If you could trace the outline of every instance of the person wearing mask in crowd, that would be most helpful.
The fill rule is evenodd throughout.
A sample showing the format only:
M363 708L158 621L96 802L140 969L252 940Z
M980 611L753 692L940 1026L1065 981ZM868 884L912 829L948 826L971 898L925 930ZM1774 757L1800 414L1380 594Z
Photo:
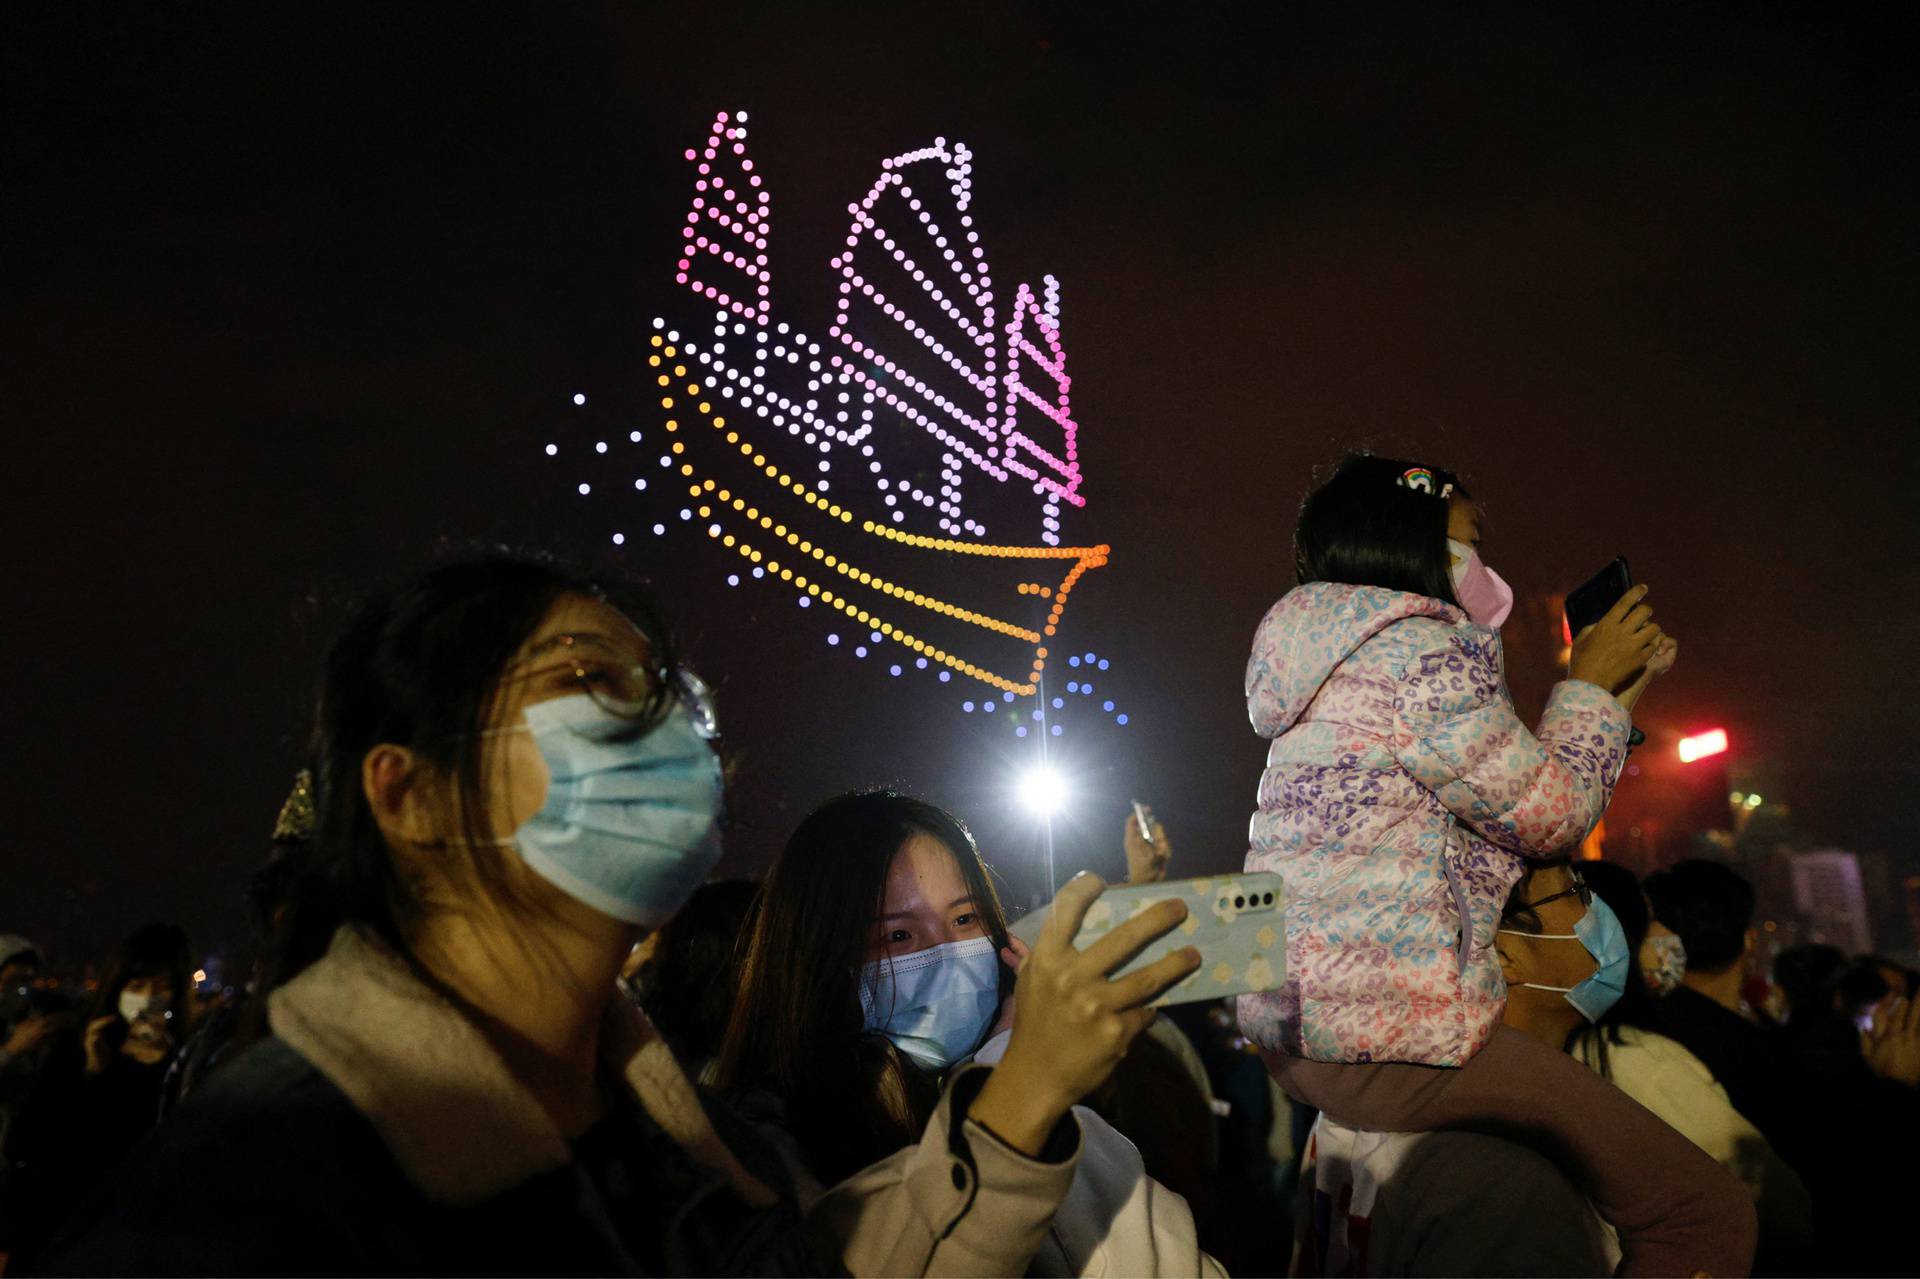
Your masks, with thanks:
M176 926L154 922L135 931L113 953L82 1025L79 1054L61 1054L42 1071L9 1133L8 1152L15 1164L10 1194L15 1248L26 1252L71 1203L93 1195L158 1121L164 1079L188 1020L191 960L187 935Z
M43 962L36 946L28 939L14 935L0 935L0 1149L4 1148L7 1121L11 1106L21 1099L43 1056L49 1039L60 1029L64 1021L58 1014L34 1007L34 994Z
M1243 686L1254 730L1272 741L1251 826L1247 870L1277 872L1286 883L1287 980L1279 989L1239 998L1241 1024L1287 1092L1355 1128L1406 1132L1504 1122L1581 1161L1607 1219L1620 1230L1626 1274L1738 1273L1751 1262L1753 1210L1743 1189L1689 1143L1558 1051L1500 1023L1507 993L1493 943L1502 907L1528 862L1564 857L1598 823L1626 758L1633 707L1652 679L1672 667L1678 648L1654 622L1639 585L1573 640L1569 677L1554 688L1536 735L1519 720L1506 689L1500 635L1513 594L1481 560L1483 513L1451 472L1369 455L1350 456L1302 505L1294 543L1299 585L1271 609L1258 627ZM1675 1174L1657 1191L1642 1171L1649 1154ZM1576 1088L1591 1104L1567 1104Z
M736 985L738 944L745 933L758 886L751 880L719 880L702 885L672 919L638 943L627 965L628 988L691 1077L705 1081L724 1035Z
M722 776L711 697L682 664L656 610L641 592L536 560L497 555L440 567L371 600L349 624L326 658L312 749L317 826L286 898L266 1036L213 1076L142 1148L113 1188L27 1266L49 1273L614 1274L1023 1273L1072 1179L1080 1141L1069 1103L1102 1080L1146 1018L1153 981L1112 982L1065 938L1042 938L1020 988L1036 1011L998 1069L962 1072L936 1102L924 1139L859 1174L851 1211L836 1188L803 1220L780 1159L724 1108L708 1104L616 982L637 939L670 919L715 864ZM1122 940L1146 941L1152 921Z
M767 873L742 962L740 987L715 1076L717 1086L789 1152L803 1201L859 1169L922 1140L951 1073L976 1054L1008 1070L1023 1032L1044 1015L1027 997L1034 957L1010 934L996 893L965 824L937 806L888 790L843 795L821 805L801 823ZM1148 1177L1137 1151L1096 1116L1081 1109L1082 1161L1034 1265L1039 1274L1194 1274L1216 1269L1201 1251L1187 1205ZM1085 910L1078 903L1097 878L1082 874L1060 892L1042 934L1073 935ZM1158 990L1194 970L1198 954L1185 947L1121 982ZM1118 929L1162 931L1185 915L1183 902L1158 903ZM1132 937L1091 947L1110 968L1141 945Z
M14 1174L9 1133L15 1112L26 1104L55 1048L57 1038L75 1027L75 1015L69 1010L56 1006L65 1001L41 993L37 988L43 962L37 947L23 936L0 935L0 1255L8 1251L15 1215L7 1208Z
M1646 898L1632 872L1607 862L1582 862L1577 869L1582 880L1619 920L1631 958L1620 998L1594 1022L1575 1024L1567 1045L1573 1055L1674 1128L1744 1182L1755 1199L1759 1231L1754 1264L1755 1275L1806 1274L1811 1261L1811 1204L1801 1178L1779 1158L1752 1122L1738 1112L1707 1066L1678 1042L1658 1032L1659 1002L1684 981L1685 951L1681 941L1652 919ZM1651 945L1663 932L1673 943Z
M1813 1198L1814 1230L1824 1256L1819 1268L1838 1273L1899 1273L1911 1267L1911 1257L1882 1232L1858 1229L1858 1221L1896 1219L1906 1196L1881 1175L1869 1150L1913 1148L1920 1138L1920 1018L1901 1009L1881 1018L1866 1034L1865 1050L1850 1057L1804 1050L1776 1027L1759 1019L1740 997L1747 961L1755 946L1753 888L1737 872L1717 862L1691 859L1649 875L1643 886L1655 915L1681 937L1690 958L1682 986L1660 1005L1658 1027L1697 1057L1726 1091L1734 1107L1755 1125L1775 1151L1799 1174Z
M1620 1245L1568 1169L1524 1143L1490 1132L1378 1132L1357 1130L1322 1115L1312 1129L1301 1179L1297 1253L1292 1273L1305 1276L1450 1275L1604 1276L1616 1273ZM1622 989L1617 955L1594 952L1591 939L1612 926L1590 914L1591 896L1569 862L1530 865L1516 884L1502 912L1494 947L1509 988L1502 1024L1555 1053ZM1643 1174L1662 1180L1663 1170L1647 1160ZM1607 1086L1589 1078L1588 1095Z

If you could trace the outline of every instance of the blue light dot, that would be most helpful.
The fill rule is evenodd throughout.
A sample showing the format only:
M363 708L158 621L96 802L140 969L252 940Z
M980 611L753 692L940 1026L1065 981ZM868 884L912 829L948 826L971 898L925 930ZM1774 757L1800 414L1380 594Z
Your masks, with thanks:
M901 666L897 664L892 664L889 669L891 676L897 677L902 674L902 670Z
M727 579L727 584L731 587L738 587L740 580L737 574L730 574Z
M1104 670L1108 669L1108 663L1107 659L1100 659L1097 664L1099 669Z
M800 596L797 600L798 606L802 608L809 608L811 601L809 596Z
M928 660L923 656L916 660L916 667L920 669L926 669L928 666Z
M996 708L997 704L989 700L983 703L983 710L989 713L993 712Z
M1115 703L1109 699L1108 701L1103 702L1103 710L1110 713L1115 709Z
M1094 690L1092 684L1088 683L1082 685L1079 691L1084 695L1091 695Z
M1060 725L1054 724L1052 731L1054 736L1056 737L1060 736Z
M1121 725L1125 725L1128 721L1128 716L1123 713L1116 717L1116 722Z
M1015 694L1011 691L1007 691L1003 693L1003 700L1009 703L1015 700Z
M1052 699L1052 705L1056 710L1064 707L1064 699L1060 697L1056 697Z
M951 674L949 671L941 670L938 676L940 682L950 682Z
M1028 735L1028 730L1026 726L1018 726L1015 731L1016 737L1023 738Z
M1031 712L1031 718L1036 721L1044 720L1044 713L1041 709L1036 709Z
M840 642L840 638L837 633L830 633L827 637L827 642L829 646L837 646Z
M1078 692L1080 687L1077 682L1070 682L1067 687L1068 693Z
M1069 665L1073 667L1078 667L1081 663L1080 657L1076 656L1069 657Z
M963 712L970 713L974 711L974 703L971 701L965 701L962 705Z
M856 646L854 651L857 658L864 658L867 654L868 650L865 646Z
M873 631L870 635L870 642L876 644L880 643L883 637L879 631Z
M1096 659L1093 653L1089 652L1085 656L1084 660L1090 664L1094 663Z

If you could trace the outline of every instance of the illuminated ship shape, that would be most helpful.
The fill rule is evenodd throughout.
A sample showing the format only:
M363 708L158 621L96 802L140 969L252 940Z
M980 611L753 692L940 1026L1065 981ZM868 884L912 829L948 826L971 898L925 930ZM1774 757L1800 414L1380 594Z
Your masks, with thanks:
M970 214L972 153L945 140L886 160L864 199L852 204L844 248L830 263L838 276L838 310L824 341L810 338L774 313L768 254L772 199L746 150L746 114L720 113L703 147L685 152L697 171L675 279L714 309L699 341L657 318L652 350L676 471L708 534L771 576L839 610L859 626L906 646L919 666L946 668L1015 695L1035 692L1071 591L1085 571L1106 564L1109 547L1061 545L1061 508L1085 506L1055 279L1016 288L1009 317L999 318L989 263ZM1028 494L1039 504L1037 542L992 536Z

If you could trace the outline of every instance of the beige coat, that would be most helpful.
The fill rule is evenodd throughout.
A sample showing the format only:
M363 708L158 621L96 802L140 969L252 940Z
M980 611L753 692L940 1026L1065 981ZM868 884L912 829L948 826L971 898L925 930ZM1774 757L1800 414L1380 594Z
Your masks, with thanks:
M268 1013L274 1033L331 1081L372 1124L408 1178L432 1199L449 1203L479 1203L531 1177L570 1161L568 1141L468 1020L416 976L402 959L370 934L343 927L325 957L272 995ZM1022 1156L969 1119L955 1127L950 1107L955 1092L970 1097L985 1071L969 1070L955 1078L921 1141L825 1192L809 1194L808 1226L820 1255L836 1255L854 1275L1018 1275L1026 1272L1073 1183L1080 1156L1077 1128L1072 1155L1055 1164ZM739 1198L752 1205L772 1206L781 1193L752 1176L718 1136L698 1095L649 1021L627 999L610 999L601 1047L608 1068L618 1073L650 1117L698 1163L726 1175Z

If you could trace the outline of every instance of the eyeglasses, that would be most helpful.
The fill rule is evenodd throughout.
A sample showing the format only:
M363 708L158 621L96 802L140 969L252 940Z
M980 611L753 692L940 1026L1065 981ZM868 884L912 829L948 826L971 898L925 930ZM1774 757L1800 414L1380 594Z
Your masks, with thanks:
M576 654L573 661L544 667L521 677L529 680L567 678L605 710L632 723L634 736L650 732L661 724L675 705L686 710L698 735L710 741L719 737L719 725L713 692L699 676L685 666L661 667L586 659ZM625 729L619 735L629 737Z
M1541 906L1571 896L1577 896L1583 907L1591 908L1593 897L1592 889L1580 875L1578 871L1570 867L1569 872L1573 880L1573 886L1534 901L1520 904L1514 908L1514 912L1535 910Z

